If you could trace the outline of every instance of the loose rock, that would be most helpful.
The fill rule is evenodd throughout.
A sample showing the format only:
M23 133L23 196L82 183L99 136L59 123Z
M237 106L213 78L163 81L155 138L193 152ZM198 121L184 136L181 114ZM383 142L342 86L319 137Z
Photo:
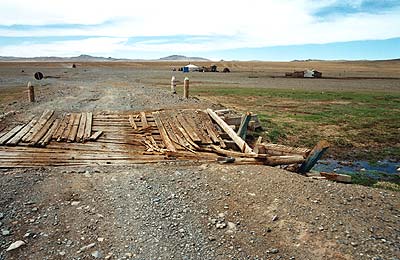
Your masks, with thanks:
M13 250L18 249L16 248L22 247L20 246L27 244L24 241L20 240L19 240L15 242L10 245L6 250L7 252Z

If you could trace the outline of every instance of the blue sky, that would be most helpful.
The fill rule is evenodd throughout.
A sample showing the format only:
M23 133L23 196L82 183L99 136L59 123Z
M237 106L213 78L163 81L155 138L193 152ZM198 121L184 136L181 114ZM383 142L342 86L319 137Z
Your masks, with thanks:
M389 59L400 58L400 1L386 0L376 1L364 0L253 0L250 4L244 1L228 0L215 1L203 0L201 5L179 0L156 0L141 2L122 0L107 1L49 0L0 0L0 56L34 57L39 56L76 56L83 54L98 56L122 58L154 59L174 54L181 54L189 56L200 56L216 60L263 60L282 61L298 59L327 59L331 60L348 59Z

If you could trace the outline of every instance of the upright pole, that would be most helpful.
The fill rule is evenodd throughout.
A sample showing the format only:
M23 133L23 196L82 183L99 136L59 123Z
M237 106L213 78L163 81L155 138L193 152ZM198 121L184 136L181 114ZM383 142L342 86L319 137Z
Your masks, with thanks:
M171 90L173 94L176 94L176 85L177 85L175 76L172 76L171 81Z
M35 102L34 89L33 85L32 87L30 80L27 85L28 89L28 96L29 102Z
M189 96L189 78L187 77L185 77L184 82L184 98L188 98Z

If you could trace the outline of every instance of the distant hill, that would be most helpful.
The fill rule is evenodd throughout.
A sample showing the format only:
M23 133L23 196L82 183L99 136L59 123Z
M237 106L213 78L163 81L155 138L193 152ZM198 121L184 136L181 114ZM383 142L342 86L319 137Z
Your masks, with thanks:
M166 61L210 61L210 60L205 58L199 57L189 57L182 55L169 55L171 56L164 57L159 59L159 60Z
M74 57L56 57L52 56L46 57L33 57L29 58L23 57L1 56L0 57L0 61L21 61L19 62L26 61L49 62L96 62L117 61L129 61L129 59L118 59L110 57L107 58L103 57L97 57L89 55L86 55L82 54L82 55Z

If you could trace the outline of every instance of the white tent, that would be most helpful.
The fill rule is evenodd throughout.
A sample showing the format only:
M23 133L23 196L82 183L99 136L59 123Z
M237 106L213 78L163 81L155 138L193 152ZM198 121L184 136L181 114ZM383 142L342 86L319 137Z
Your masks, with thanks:
M191 64L189 64L183 67L189 68L187 69L190 71L199 71L199 67L195 65Z
M306 78L310 78L314 77L314 70L308 70L308 69L304 71L304 77Z

